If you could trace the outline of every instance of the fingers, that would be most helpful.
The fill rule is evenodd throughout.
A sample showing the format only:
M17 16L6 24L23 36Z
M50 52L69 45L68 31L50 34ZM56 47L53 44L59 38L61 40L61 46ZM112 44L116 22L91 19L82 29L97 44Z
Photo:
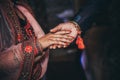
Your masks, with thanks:
M71 43L74 40L72 38L51 38L50 40L51 40L51 46L52 44L57 44L57 45L66 45ZM54 43L52 43L54 41ZM55 41L56 41L56 42ZM63 43L63 44L62 44Z
M68 46L74 39L74 38L68 35L62 35L54 34L50 34L53 36L50 36L49 41L50 45L50 49L62 48L63 47L64 48ZM62 32L62 31L58 34L63 34L67 32ZM52 45L52 46L51 47L51 45Z
M59 37L54 37L56 38L52 38L48 39L51 41L49 41L52 46L52 48L57 48L55 47L59 48L68 46L71 42L72 40L72 38L69 38L71 39L64 37L66 38L61 37L63 38ZM56 47L56 45L57 45L57 46Z
M48 48L53 49L60 48L64 48L69 44L62 42L58 41L60 42L56 41L52 41L52 45Z
M52 49L56 49L57 47L57 45L53 44L55 45L52 45L48 48Z
M69 30L61 30L63 31L59 31L54 34L58 34L63 35L66 34L70 34L72 32Z
M62 26L58 25L58 26L50 30L50 32L56 32L61 30L62 28Z
M52 49L61 48L65 48L70 45L52 45L48 48Z
M58 38L63 39L63 38L66 39L73 39L75 37L69 36L69 33L68 35L63 33L59 34L55 34L51 35L51 39L60 39Z
M57 37L59 38L51 38L51 44L50 49L63 48L67 47L68 46L69 46L73 39L71 37L70 39L65 37L64 39L63 37L61 38Z
M66 45L71 43L71 40L74 39L70 36L66 34L65 36L65 33L69 33L70 32L62 31L57 34L49 33L44 36L40 38L39 37L39 42L40 42L43 48L44 49L52 45L63 45L67 46ZM56 48L61 47L61 46L53 46L53 48ZM62 46L62 47L63 47L64 46Z
M52 45L48 48L51 49L56 49L58 47L53 45Z
M63 38L65 37L59 37L57 38L52 38L50 39L54 41L61 42L70 43L72 40L72 38L67 37Z

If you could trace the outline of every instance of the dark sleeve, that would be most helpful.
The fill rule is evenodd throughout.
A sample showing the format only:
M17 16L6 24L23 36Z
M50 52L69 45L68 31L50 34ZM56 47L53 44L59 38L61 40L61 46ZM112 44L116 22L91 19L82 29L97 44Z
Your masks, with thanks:
M84 32L89 29L94 20L94 16L100 12L104 7L106 4L108 0L89 0L89 2L86 2L88 3L84 6L82 7L84 8L79 9L79 11L75 16L73 19L74 21L78 23L82 31Z

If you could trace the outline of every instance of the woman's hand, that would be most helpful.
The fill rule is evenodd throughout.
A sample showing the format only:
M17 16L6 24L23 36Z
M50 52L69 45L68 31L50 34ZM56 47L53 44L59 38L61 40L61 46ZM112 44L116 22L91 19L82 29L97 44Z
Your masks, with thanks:
M68 46L73 40L73 37L69 36L68 33L69 35L71 31L69 31L63 30L65 31L60 31L53 33L49 33L44 36L40 38L39 37L39 41L38 39L40 46L41 44L42 49L44 49L52 45L56 45L57 48L57 45L60 45L64 47L64 46Z
M72 21L67 22L63 23L62 23L58 25L54 28L49 31L51 32L55 32L65 30L71 31L72 32L67 35L74 37L73 38L71 42L76 38L78 34L81 34L81 31L79 26L76 22ZM63 47L67 47L69 45L66 46L65 44L64 46L60 45L53 45L49 47L51 48L49 49L56 49L56 47L60 48ZM69 42L69 44L70 44L70 43Z

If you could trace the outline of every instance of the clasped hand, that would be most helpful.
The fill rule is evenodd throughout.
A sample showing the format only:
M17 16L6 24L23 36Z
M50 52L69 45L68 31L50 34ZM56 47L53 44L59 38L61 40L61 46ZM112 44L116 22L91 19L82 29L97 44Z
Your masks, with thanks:
M48 47L52 48L53 49L58 48L62 48L66 47L72 42L74 38L68 34L72 33L70 32L72 31L66 30L60 30L62 31L52 32L51 32L40 38L38 39L40 40L38 40L43 50L44 49ZM52 46L55 45L55 47Z
M46 35L39 39L39 41L43 49L47 48L48 46L50 49L63 48L64 48L70 45L71 42L72 44L72 41L76 38L78 34L80 35L81 34L81 30L78 28L80 28L78 24L77 26L77 23L69 21L69 22L62 23L58 25L54 28L50 30L50 33L46 34Z

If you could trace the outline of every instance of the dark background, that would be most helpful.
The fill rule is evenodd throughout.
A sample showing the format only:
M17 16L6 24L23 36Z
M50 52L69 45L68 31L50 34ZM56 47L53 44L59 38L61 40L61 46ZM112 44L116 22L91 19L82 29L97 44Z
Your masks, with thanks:
M81 6L84 5L85 1L86 0L28 0L29 5L30 4L34 11L36 16L36 18L42 27L46 34L47 33L48 33L50 29L54 28L57 25L62 22L64 22L70 20L76 13ZM84 72L83 71L80 62L81 51L79 50L75 44L76 43L72 43L70 46L64 49L62 49L50 50L50 57L48 65L48 68L45 76L47 80L85 80Z

